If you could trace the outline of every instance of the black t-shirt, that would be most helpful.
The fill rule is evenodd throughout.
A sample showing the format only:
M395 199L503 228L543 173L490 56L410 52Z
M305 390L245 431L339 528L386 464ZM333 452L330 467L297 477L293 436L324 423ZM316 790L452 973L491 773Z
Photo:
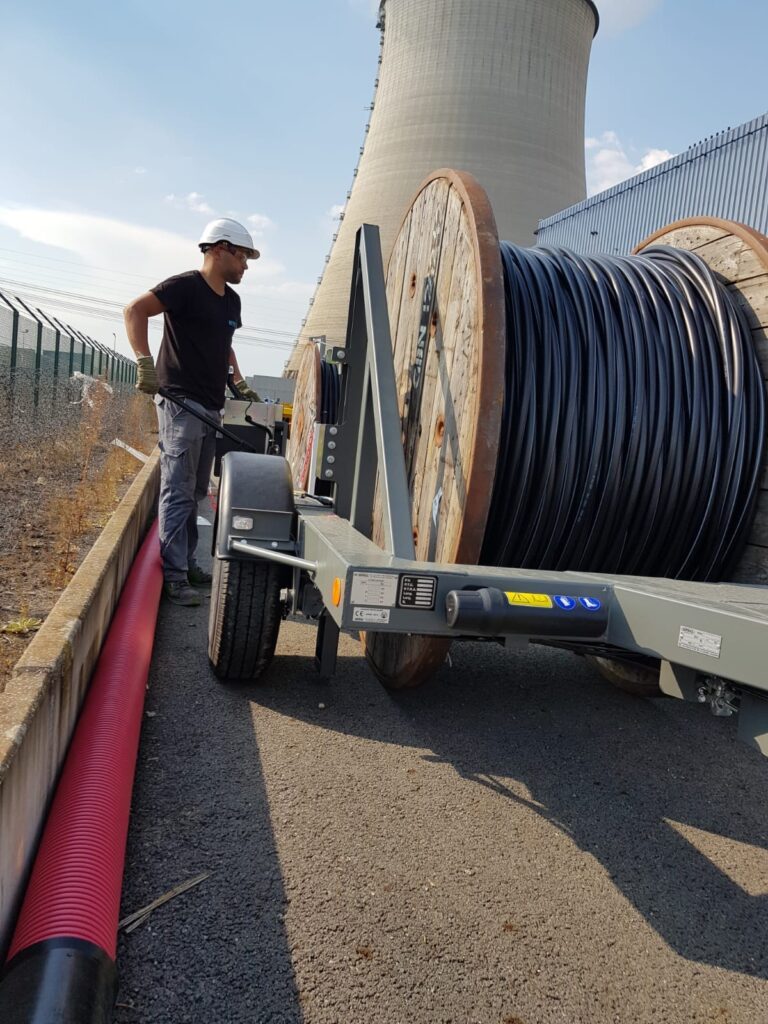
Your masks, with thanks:
M163 337L157 361L158 384L173 397L189 398L209 409L220 409L224 406L229 357L234 330L242 326L240 297L229 286L225 286L225 294L221 297L209 286L199 271L190 271L166 279L151 290L165 308Z

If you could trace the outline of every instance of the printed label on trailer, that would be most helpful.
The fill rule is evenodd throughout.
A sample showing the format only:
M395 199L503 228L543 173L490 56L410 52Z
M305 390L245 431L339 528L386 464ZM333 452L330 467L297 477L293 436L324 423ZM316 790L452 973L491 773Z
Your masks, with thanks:
M401 575L399 579L399 587L397 604L399 608L432 611L435 605L437 582L437 577L427 576Z
M361 608L355 607L353 610L353 622L373 624L388 624L390 620L390 610L381 608Z
M599 599L591 597L580 597L579 602L584 609L588 611L593 612L600 610L602 606L601 602Z
M540 609L543 608L553 608L553 602L551 596L544 594L506 592L507 601L511 605L535 607Z
M554 595L554 601L558 608L566 611L570 611L575 609L577 601L574 597L563 595Z
M386 607L394 607L396 603L398 583L398 575L379 573L354 572L353 575L350 599L351 604Z
M681 626L679 632L678 647L713 658L720 659L722 640L720 635L710 633L687 626Z

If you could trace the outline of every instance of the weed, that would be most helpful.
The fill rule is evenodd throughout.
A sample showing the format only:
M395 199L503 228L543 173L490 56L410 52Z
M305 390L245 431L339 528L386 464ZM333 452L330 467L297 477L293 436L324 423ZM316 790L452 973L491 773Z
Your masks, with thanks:
M25 616L20 617L7 623L0 627L0 633L26 636L30 633L36 631L42 624L42 619Z

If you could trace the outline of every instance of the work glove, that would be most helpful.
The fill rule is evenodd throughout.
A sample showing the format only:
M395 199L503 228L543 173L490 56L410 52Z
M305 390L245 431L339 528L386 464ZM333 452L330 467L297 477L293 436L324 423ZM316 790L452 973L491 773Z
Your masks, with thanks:
M151 355L137 357L137 377L136 388L147 395L154 396L158 389L158 380L153 357Z
M247 383L244 378L235 382L234 386L242 398L252 402L261 402L261 398Z

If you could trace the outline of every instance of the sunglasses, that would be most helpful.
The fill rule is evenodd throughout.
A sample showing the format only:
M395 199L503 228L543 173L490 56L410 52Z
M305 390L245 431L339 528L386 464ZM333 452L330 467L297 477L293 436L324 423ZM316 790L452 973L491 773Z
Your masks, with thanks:
M245 263L252 258L256 258L253 254L252 250L248 250L234 245L225 241L219 243L227 252L236 257L242 262Z

